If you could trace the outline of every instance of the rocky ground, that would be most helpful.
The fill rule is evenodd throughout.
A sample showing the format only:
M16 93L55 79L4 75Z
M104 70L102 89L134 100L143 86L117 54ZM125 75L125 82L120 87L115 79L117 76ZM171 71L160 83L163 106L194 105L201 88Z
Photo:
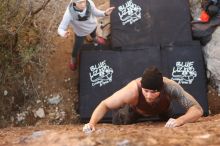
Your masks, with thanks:
M189 146L214 145L220 145L220 140L219 138L220 134L219 130L220 126L220 115L218 115L202 118L198 122L194 123L190 123L185 125L181 127L173 128L164 128L164 122L147 122L130 125L119 126L108 124L98 124L97 129L95 132L88 134L82 133L82 124L76 125L54 126L41 126L17 128L5 128L0 131L0 146L24 146L28 145L35 146L136 146L159 145L176 145L174 146L183 145Z

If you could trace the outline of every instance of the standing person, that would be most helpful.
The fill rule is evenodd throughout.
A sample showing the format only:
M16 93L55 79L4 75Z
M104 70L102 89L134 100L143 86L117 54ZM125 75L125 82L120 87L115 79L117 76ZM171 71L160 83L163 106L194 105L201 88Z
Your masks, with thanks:
M75 43L73 46L72 56L69 67L72 71L76 70L77 66L77 58L79 51L79 50L83 44L84 38L86 36L90 34L92 38L96 41L96 36L97 18L95 17L100 17L109 16L113 10L114 6L109 8L104 11L97 9L93 1L91 0L71 0L71 1L67 8L65 12L62 20L58 28L58 34L63 37L67 38L70 34L71 33L67 30L70 23L73 27L73 30L75 34Z
M112 123L115 124L130 124L134 123L141 117L157 115L163 119L168 120L164 127L177 127L185 124L190 122L194 122L200 118L203 114L203 110L198 102L177 83L174 81L162 76L161 72L155 67L153 66L146 69L145 70L141 78L134 80L129 83L123 88L116 92L112 95L104 100L98 105L94 111L88 124L84 124L83 131L86 132L90 132L95 130L96 125L104 116L108 110L113 109L117 109L117 112L114 113ZM173 101L178 102L185 110L185 114L177 118L174 115Z

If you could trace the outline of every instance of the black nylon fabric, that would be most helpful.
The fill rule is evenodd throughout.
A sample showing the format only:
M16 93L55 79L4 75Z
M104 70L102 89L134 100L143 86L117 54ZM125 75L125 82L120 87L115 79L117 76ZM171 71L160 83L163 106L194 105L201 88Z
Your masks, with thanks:
M171 78L174 76L173 80L182 81L181 86L187 91L194 96L201 105L204 111L205 115L208 115L207 89L204 63L200 45L198 42L193 42L191 33L189 5L188 1L184 0L115 0L111 0L111 5L116 7L111 16L111 24L112 48L108 48L105 46L94 47L93 45L86 45L81 49L80 64L80 72L79 111L81 122L88 122L96 106L104 99L108 97L134 79L141 76L146 67L154 65L158 67L164 76ZM174 102L174 117L185 113L184 109L180 108L179 104ZM111 122L112 114L110 111L102 120L101 122ZM177 69L177 66L182 67L181 69ZM175 76L175 72L180 74ZM120 19L120 15L123 20L122 22Z
M80 118L82 122L88 122L96 106L104 99L108 97L126 85L132 80L137 78L141 76L143 72L146 67L154 65L158 67L161 71L163 75L169 78L172 78L173 69L177 70L177 62L181 62L184 70L180 70L179 74L181 75L182 79L189 77L189 79L193 77L192 83L184 84L180 83L183 88L188 92L193 95L196 99L201 105L204 111L204 115L208 115L207 88L205 70L204 66L204 62L200 45L198 42L185 42L183 43L175 43L167 45L160 46L143 46L139 49L131 47L123 48L119 50L110 50L104 47L95 47L92 45L87 45L82 48L85 48L81 50L80 63L80 93L79 91L80 99L79 110ZM89 75L91 72L90 67L96 65L96 66L105 60L107 66L113 70L111 82L101 86L98 84L93 86ZM173 116L178 116L184 114L185 110L179 106L179 104L174 102L174 107ZM112 117L112 113L110 111L102 120L101 122L111 122ZM98 68L102 71L103 71L103 68ZM192 73L196 74L195 78ZM95 72L98 74L99 71Z
M95 47L92 45L84 45L81 50L80 57L80 75L79 80L80 84L79 89L79 110L80 118L81 122L88 122L95 108L102 100L106 98L119 89L120 86L117 82L111 82L105 85L101 85L101 83L93 86L90 78L90 74L94 75L95 76L91 79L93 80L97 80L96 84L97 83L98 83L100 75L103 71L99 71L103 69L102 67L99 68L100 64L104 62L110 67L114 70L112 78L113 81L115 81L119 80L119 76L118 71L120 67L118 64L119 60L119 57L117 52L100 47ZM102 121L102 122L106 122L111 121L111 112L109 112ZM92 66L96 66L98 69L93 72L90 68ZM102 50L105 49L107 50Z
M116 51L103 49L99 48L94 49L94 46L90 45L82 47L85 48L81 50L80 60L80 101L79 108L80 118L82 122L88 122L96 106L104 99L110 96L116 91L120 89L130 82L130 81L135 79L141 76L145 68L149 66L154 65L160 68L160 47L147 47L135 50L134 49L124 50L124 49ZM111 82L101 86L98 84L93 86L89 74L93 72L90 69L91 66L97 65L104 61L104 59L107 66L113 70L112 78ZM102 122L111 122L112 115L110 111L102 120ZM103 72L104 68L100 68L100 70L96 72L97 74L96 79L100 77L101 78L99 73Z
M135 44L139 46L138 44L143 43L150 45L151 44L157 45L157 44L182 41L188 41L192 40L191 34L190 17L189 3L185 0L151 0L111 0L111 6L115 6L116 8L111 15L111 25L112 47L121 47L125 45L130 45ZM131 21L137 19L137 14L140 14L141 18L135 22ZM119 14L123 16L122 18L128 21L121 21ZM132 8L141 9L140 11L136 11ZM127 22L127 23L123 25L123 22ZM119 11L123 8L123 11Z
M207 80L205 70L205 66L201 47L199 43L198 42L188 43L187 42L183 44L168 45L163 46L161 50L163 66L163 74L179 83L186 91L195 97L202 107L204 111L204 115L208 115L208 111L207 90ZM177 103L175 104L174 113L175 115L179 115L184 114L185 111L179 107ZM178 63L179 61L179 69L177 69ZM191 79L192 83L188 83Z

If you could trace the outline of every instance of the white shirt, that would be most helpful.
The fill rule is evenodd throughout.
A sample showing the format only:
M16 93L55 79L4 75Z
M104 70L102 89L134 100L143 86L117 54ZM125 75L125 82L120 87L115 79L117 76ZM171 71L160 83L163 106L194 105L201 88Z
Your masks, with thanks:
M67 31L69 24L73 26L73 30L77 36L84 36L88 35L94 31L94 30L97 26L97 18L95 17L104 17L105 15L104 11L97 9L93 1L91 0L86 1L90 3L91 10L91 14L86 21L78 21L78 15L81 15L81 17L83 12L86 13L86 9L82 12L78 12L74 10L71 3L68 6L65 12L62 20L58 28L58 34L63 37Z

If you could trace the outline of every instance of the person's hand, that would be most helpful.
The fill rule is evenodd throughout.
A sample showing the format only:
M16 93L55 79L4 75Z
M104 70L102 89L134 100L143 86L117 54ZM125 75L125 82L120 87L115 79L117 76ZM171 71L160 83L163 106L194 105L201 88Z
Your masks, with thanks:
M110 15L115 8L116 7L111 7L105 10L105 15L108 16Z
M70 36L70 32L68 31L66 31L64 35L65 38L69 38L67 37Z
M170 118L165 125L165 127L170 128L172 128L180 126L183 124L179 119L176 119Z
M91 132L95 131L95 128L93 124L88 123L86 124L85 124L83 128L83 132L87 133L91 133Z

